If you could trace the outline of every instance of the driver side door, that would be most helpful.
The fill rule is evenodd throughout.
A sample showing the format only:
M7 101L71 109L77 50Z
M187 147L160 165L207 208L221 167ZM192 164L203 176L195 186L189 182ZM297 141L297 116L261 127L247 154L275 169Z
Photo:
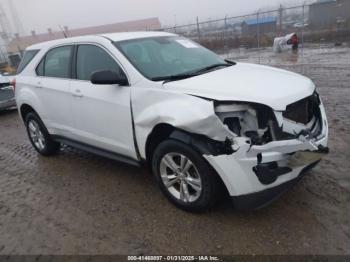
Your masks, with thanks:
M92 84L90 80L93 72L104 70L109 70L125 75L121 67L116 60L108 50L101 46L90 44L82 44L75 47L76 51L74 67L75 74L71 84L71 92L73 97L72 110L74 121L74 140L79 141L91 146L135 159L137 159L134 144L130 98L131 86L107 85L98 85Z

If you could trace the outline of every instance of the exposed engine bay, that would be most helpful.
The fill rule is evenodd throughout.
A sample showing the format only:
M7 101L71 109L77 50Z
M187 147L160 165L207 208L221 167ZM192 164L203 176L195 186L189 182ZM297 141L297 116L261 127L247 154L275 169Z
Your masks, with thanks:
M312 138L316 137L320 134L322 127L322 123L320 109L320 100L316 92L311 96L303 99L287 106L286 111L274 111L267 106L254 103L245 103L241 102L235 103L230 102L215 104L215 112L225 126L237 136L249 138L251 145L262 145L274 141L293 139L303 137Z

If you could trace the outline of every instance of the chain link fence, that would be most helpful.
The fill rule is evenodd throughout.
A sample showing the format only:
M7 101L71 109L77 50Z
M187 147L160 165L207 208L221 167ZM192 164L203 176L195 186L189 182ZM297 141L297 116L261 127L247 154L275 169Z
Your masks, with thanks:
M275 39L279 37L290 36L294 33L298 36L298 48L293 48L299 63L303 61L305 49L310 45L321 45L324 43L331 43L340 45L342 42L350 40L350 1L346 0L339 0L332 3L328 2L324 3L305 4L291 7L281 7L274 10L260 11L246 15L230 17L225 17L221 19L202 21L197 17L194 23L185 25L163 28L162 31L172 32L178 34L196 41L227 58L243 59L247 59L249 54L249 60L253 62L259 63L270 64L271 54L283 52L292 52L292 45L286 37L284 43L280 44L280 48L273 48Z

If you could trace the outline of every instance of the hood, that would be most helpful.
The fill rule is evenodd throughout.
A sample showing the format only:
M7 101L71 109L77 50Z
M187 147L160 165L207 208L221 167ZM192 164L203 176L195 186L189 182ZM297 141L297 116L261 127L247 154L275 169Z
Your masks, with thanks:
M170 90L182 92L187 94L220 101L239 101L252 102L266 105L277 111L284 111L288 105L309 96L313 94L315 87L311 80L303 76L287 71L271 67L245 63L237 63L236 65L226 68L214 71L198 76L178 81L171 82L164 84L164 87Z

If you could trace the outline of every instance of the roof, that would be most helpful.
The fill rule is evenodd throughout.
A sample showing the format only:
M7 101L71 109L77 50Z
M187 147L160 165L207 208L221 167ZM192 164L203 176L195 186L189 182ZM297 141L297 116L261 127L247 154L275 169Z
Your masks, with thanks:
M316 4L321 3L325 3L336 2L336 0L318 0L318 1L313 4Z
M151 37L170 36L174 36L175 34L170 33L166 32L154 31L147 31L145 32L124 32L120 33L104 34L100 36L102 36L110 39L113 41L120 41L133 39Z
M106 34L95 35L79 36L77 37L63 38L55 40L47 41L32 45L27 48L30 49L41 49L46 47L64 44L77 42L92 41L93 39L100 38L102 37L107 38L114 42L126 40L136 39L140 38L153 37L170 36L174 36L175 34L165 32L155 31L141 31L139 32L126 32Z
M110 33L117 32L133 31L148 30L159 30L161 27L161 25L158 18L149 18L147 19L137 20L111 24L82 28L74 29L70 29L64 32L60 31L54 31L41 34L30 35L26 36L20 36L12 40L9 46L9 52L15 53L19 51L19 50L23 50L28 46L38 43L52 40L64 38L65 34L71 37L78 36Z
M269 23L275 23L277 21L276 17L262 17L258 19L257 18L245 20L244 23L246 23L248 25L253 25Z

